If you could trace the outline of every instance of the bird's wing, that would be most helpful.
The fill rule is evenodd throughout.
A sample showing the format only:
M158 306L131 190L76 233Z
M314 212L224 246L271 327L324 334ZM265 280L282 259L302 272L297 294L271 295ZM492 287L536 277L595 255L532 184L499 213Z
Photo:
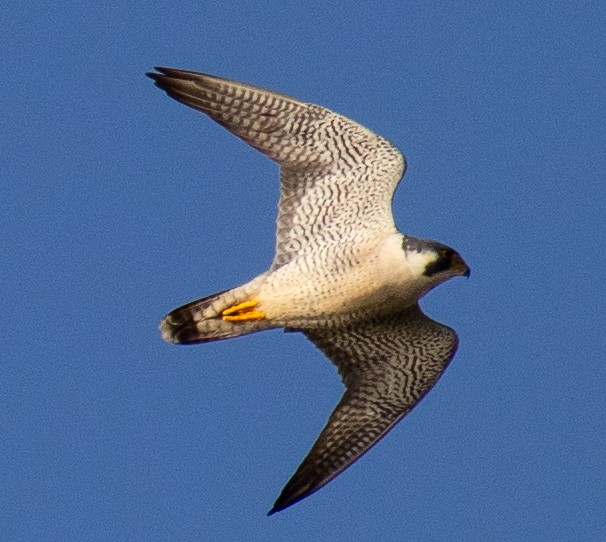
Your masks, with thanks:
M427 394L437 381L455 354L458 343L457 335L453 330L430 319L416 305L400 314L339 329L303 330L304 334L322 350L337 367L346 387L346 391L308 454L284 488L269 514L288 507L318 490L352 464L375 444Z
M395 231L391 209L392 195L405 169L405 159L393 145L364 127L325 108L257 87L209 75L169 68L156 68L160 73L148 74L160 88L175 99L202 112L280 165L281 190L277 228L276 251L272 268L281 267L296 255L326 243L338 243L344 238L358 235L366 230L377 231Z

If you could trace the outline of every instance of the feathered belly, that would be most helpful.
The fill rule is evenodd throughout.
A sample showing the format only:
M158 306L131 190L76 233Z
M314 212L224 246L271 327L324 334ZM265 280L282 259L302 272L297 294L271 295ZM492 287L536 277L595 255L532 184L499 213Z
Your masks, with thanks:
M297 277L278 276L270 277L262 287L259 296L260 308L270 319L285 323L292 321L319 321L354 318L397 312L417 301L414 291L403 284L388 280L370 265L365 269L350 268L347 272L333 274L323 273L306 273Z

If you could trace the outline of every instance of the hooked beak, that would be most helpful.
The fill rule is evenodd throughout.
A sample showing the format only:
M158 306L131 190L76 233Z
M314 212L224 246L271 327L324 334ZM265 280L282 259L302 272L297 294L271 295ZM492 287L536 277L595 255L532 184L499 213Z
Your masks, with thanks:
M469 267L459 254L457 253L454 258L453 265L453 269L459 274L464 277L469 278L471 272Z

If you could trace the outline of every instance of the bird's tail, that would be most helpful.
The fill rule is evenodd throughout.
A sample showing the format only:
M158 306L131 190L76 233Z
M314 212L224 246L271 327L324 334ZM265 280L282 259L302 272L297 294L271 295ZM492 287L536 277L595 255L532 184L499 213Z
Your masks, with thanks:
M258 301L246 285L229 290L224 291L189 303L170 312L162 321L160 325L163 339L173 344L190 344L214 341L236 337L275 327L258 308Z

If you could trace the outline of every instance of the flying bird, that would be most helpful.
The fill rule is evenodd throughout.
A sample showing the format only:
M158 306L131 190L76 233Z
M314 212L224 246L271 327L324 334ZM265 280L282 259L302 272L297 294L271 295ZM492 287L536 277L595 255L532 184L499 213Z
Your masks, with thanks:
M304 333L336 366L346 389L311 450L283 489L269 514L285 509L322 488L362 456L419 403L439 379L456 352L458 341L455 331L427 317L418 306L419 299L437 285L455 276L469 276L469 267L455 250L438 242L404 235L396 229L391 208L392 196L407 166L403 156L391 143L361 125L325 108L251 85L191 71L160 67L147 75L172 98L203 113L280 165L280 192L275 254L269 269L246 284L191 302L170 312L160 324L163 339L174 344L204 343L276 328Z

